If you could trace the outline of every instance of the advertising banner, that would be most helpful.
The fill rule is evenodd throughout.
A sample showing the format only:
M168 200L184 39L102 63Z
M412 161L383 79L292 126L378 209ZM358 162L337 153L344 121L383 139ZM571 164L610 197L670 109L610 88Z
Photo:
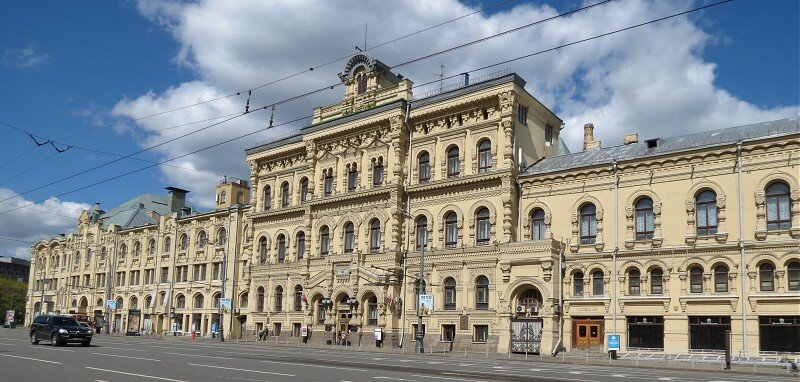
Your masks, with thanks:
M429 294L419 295L419 302L418 311L420 315L426 315L430 314L433 310L434 302L434 296Z
M127 333L134 334L134 333L138 334L140 330L140 325L141 311L137 309L129 309Z
M230 298L220 298L220 308L224 314L225 313L230 312L232 305L232 299Z
M14 321L15 311L13 310L7 310L5 315L4 324L7 325L11 325Z
M116 310L116 301L114 300L106 300L106 308L110 309L111 310Z

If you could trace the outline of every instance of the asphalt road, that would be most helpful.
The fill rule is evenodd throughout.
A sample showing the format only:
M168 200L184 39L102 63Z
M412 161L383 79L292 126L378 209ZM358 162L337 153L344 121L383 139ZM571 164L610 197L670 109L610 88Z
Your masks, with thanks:
M194 382L199 381L259 381L282 382L296 381L373 382L393 381L416 382L532 381L623 382L643 381L708 382L735 382L746 381L761 382L798 381L797 378L683 370L666 370L612 366L584 366L535 361L524 361L447 357L432 355L394 354L278 347L261 344L197 342L97 335L90 348L77 345L54 347L43 341L38 345L31 345L24 330L0 330L0 381L137 382L152 381Z

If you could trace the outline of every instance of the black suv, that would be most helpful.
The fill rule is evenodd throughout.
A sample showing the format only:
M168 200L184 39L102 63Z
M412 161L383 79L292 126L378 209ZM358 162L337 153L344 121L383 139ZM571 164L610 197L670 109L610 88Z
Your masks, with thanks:
M30 339L32 344L38 344L40 340L49 340L52 346L57 346L65 344L69 342L79 342L83 346L89 346L92 339L92 331L82 326L72 317L68 316L46 315L41 315L35 318L30 328Z

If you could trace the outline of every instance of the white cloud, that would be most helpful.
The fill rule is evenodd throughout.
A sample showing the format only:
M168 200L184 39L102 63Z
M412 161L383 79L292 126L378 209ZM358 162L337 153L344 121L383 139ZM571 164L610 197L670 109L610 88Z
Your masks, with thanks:
M702 58L703 49L724 37L710 35L699 21L683 16L506 65L528 81L527 89L564 119L566 126L564 137L572 148L580 147L583 123L594 122L597 135L606 146L620 143L622 134L637 130L643 138L681 134L797 115L798 105L768 108L748 103L715 85L715 64ZM298 1L211 1L192 3L139 0L139 11L155 23L169 30L181 47L174 62L197 73L197 80L178 84L163 92L122 99L111 113L129 119L254 87L353 52L353 46L363 44L364 22L369 23L369 44L375 44L477 10L454 0L388 2L366 8L361 1L324 2ZM432 81L441 61L450 75L588 37L692 8L693 2L653 2L621 0L396 70L419 84ZM547 5L520 4L509 10L489 16L476 15L369 52L390 66L394 64L558 14L555 9ZM262 111L162 147L159 151L164 157L184 153L231 137L264 128L269 117ZM261 105L338 82L342 61L256 91L250 104ZM182 159L180 165L246 177L243 150L277 130ZM242 110L245 97L238 96L138 122L139 129L154 131L164 127ZM193 203L208 207L212 201L213 177L162 166L165 182L192 189ZM277 107L276 123L311 114L312 107L335 102L341 97L341 87L331 91ZM193 126L158 133L138 143L145 146L198 128ZM417 93L432 89L417 87Z
M38 46L35 44L29 44L27 47L18 49L8 49L4 51L0 57L0 63L7 65L14 66L27 69L35 66L46 65L50 63L50 56L46 53L37 52Z
M31 242L36 242L43 239L49 239L60 233L65 233L76 230L77 218L82 210L90 208L89 204L64 201L54 197L26 208L20 208L4 214L0 218L0 237L9 238ZM29 244L14 241L0 240L0 253L23 258L30 258ZM13 197L17 194L10 189L0 188L0 200L10 199L0 204L0 211L6 211L21 206L30 204L32 202L21 197Z

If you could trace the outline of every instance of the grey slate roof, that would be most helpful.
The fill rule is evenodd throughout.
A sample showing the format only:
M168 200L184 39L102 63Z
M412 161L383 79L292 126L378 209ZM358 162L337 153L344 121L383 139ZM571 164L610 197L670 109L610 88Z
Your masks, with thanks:
M561 155L545 158L527 168L525 174L533 175L604 164L611 164L614 160L621 161L650 157L736 143L741 140L763 139L778 136L796 134L800 133L800 117L790 117L790 118L716 130L668 138L658 138L656 147L648 148L647 141L634 144L616 146L605 148L593 149L565 155Z
M123 203L100 216L104 230L113 224L123 229L151 224L155 224L157 222L147 214L150 210L160 215L165 215L171 213L167 203L167 196L158 195L149 193L144 193L136 197Z

